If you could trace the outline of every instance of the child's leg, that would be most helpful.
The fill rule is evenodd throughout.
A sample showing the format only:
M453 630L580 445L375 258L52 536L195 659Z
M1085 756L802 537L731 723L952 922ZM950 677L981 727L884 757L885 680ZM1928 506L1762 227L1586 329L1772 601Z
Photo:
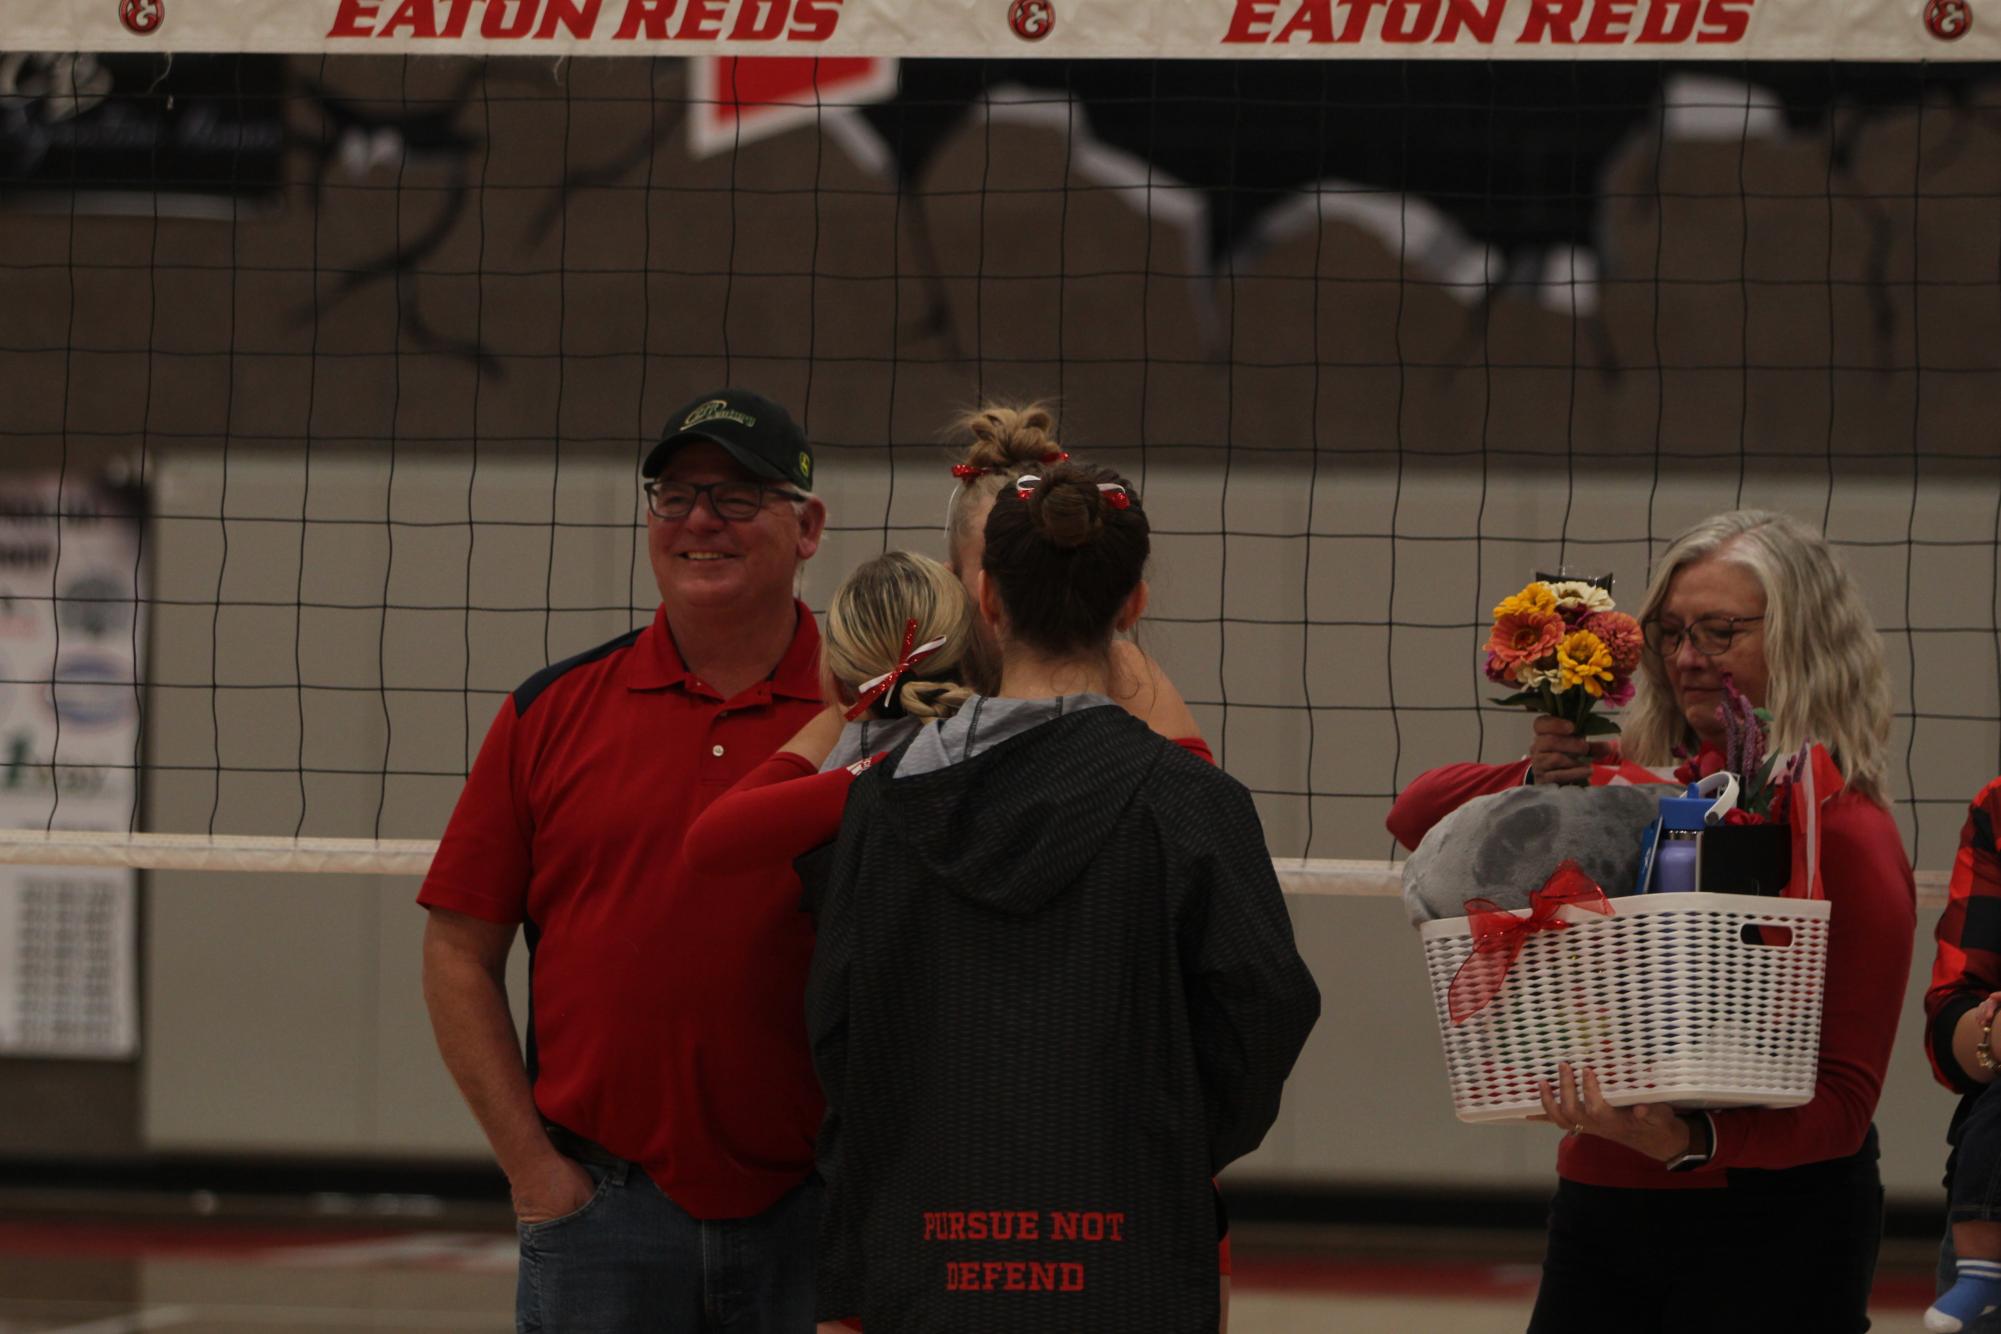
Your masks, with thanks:
M2001 1307L2001 1223L1978 1220L1952 1224L1953 1243L1957 1258L1954 1284L1924 1313L1925 1328L1938 1334L1954 1334L1971 1328L1981 1317Z
M2001 1261L2001 1222L1982 1219L1972 1219L1952 1223L1954 1253L1959 1260Z
M1953 1334L1970 1328L1982 1316L2001 1307L2001 1200L1995 1197L2001 1190L2001 1085L1994 1085L1980 1097L1961 1129L1951 1188L1952 1245L1956 1256L1955 1283L1925 1312L1925 1328L1938 1334Z

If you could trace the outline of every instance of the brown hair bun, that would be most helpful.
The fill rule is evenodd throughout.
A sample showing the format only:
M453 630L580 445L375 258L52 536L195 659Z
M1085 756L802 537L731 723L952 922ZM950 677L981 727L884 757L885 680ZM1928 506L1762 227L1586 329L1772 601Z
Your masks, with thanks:
M1064 462L1042 470L1002 490L986 520L982 568L998 592L1011 636L1043 652L1067 657L1107 647L1117 616L1143 577L1150 548L1150 528L1136 491L1126 479L1109 469L1081 462Z
M1110 508L1095 483L1070 473L1063 476L1047 476L1034 489L1028 501L1029 515L1036 528L1047 541L1061 549L1072 549L1084 546L1103 530L1105 513Z

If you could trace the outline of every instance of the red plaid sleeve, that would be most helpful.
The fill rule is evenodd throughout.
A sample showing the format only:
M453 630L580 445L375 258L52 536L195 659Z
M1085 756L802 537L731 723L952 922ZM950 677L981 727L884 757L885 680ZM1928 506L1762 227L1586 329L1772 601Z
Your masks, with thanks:
M2001 778L1996 778L1972 800L1949 884L1949 901L1935 931L1936 949L1931 979L1925 998L1925 1046L1938 1081L1957 1092L1974 1092L1985 1086L1969 1078L1952 1053L1952 1034L1961 1016L2001 987L2001 849L1997 849L1996 832L2001 823Z

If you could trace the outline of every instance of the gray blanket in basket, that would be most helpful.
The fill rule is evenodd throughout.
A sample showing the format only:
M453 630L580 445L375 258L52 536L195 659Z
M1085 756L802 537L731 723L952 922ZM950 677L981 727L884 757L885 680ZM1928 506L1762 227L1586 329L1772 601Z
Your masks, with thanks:
M1524 786L1470 800L1435 824L1403 866L1402 895L1412 924L1465 914L1465 900L1483 896L1506 908L1526 908L1531 893L1540 888L1563 859L1572 858L1610 896L1630 895L1636 887L1645 830L1657 814L1657 800L1680 790L1670 785L1580 787Z

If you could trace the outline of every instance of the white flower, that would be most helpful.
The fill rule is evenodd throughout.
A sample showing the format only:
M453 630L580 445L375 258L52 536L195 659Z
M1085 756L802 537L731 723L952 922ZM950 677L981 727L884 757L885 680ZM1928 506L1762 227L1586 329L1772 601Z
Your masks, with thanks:
M1582 581L1564 581L1550 584L1560 610L1580 607L1587 613L1610 611L1616 607L1610 594L1595 584Z
M1557 667L1541 668L1532 663L1522 663L1516 667L1514 673L1516 680L1524 690L1533 690L1549 686L1562 690L1562 673Z

